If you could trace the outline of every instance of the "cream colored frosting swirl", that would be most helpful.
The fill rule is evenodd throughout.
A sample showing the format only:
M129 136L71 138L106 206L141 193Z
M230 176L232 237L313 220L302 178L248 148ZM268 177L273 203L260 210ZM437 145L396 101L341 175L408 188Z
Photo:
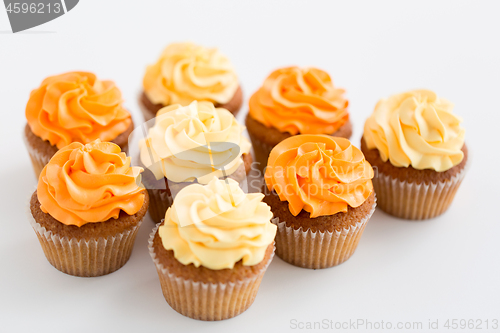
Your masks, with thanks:
M147 68L143 81L144 90L147 96L153 103L165 105L176 104L186 105L195 100L202 100L222 104L229 102L234 95L239 85L237 76L229 59L214 48L207 48L190 43L175 43L166 47L157 62Z
M164 225L160 226L158 231L165 249L174 251L175 258L184 265L193 264L197 267L202 266L215 270L229 268L233 268L238 261L242 260L243 265L252 266L258 264L263 260L267 248L274 240L276 233L277 227L270 222L273 215L268 205L262 201L264 195L260 193L247 194L242 191L237 182L231 179L225 181L214 178L206 185L192 184L181 190L176 197L172 207L167 210Z
M148 137L140 142L140 157L143 164L154 173L157 179L164 177L174 182L197 181L203 184L208 183L214 175L219 178L233 174L243 162L241 155L249 153L251 146L249 142L242 134L244 127L237 122L235 118L228 110L221 108L215 108L212 103L195 101L187 106L173 105L163 108L158 111L154 126L149 130Z
M453 104L442 98L438 98L434 92L427 90L415 90L394 95L387 99L383 99L378 102L373 113L365 123L364 132L364 139L369 149L377 148L383 161L389 160L391 164L397 167L406 167L411 166L416 169L432 169L438 172L445 171L459 164L464 156L461 150L464 143L465 129L459 125L463 120L452 113Z

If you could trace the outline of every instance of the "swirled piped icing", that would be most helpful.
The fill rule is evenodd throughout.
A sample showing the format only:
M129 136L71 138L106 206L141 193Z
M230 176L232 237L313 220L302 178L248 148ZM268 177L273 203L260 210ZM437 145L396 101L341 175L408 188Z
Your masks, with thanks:
M372 179L374 175L371 165L366 161L362 152L351 144L349 140L343 138L324 135L296 135L283 141L273 148L270 155L265 175L265 179L268 189L277 193L281 201L288 201L290 211L295 217L303 210L310 213L311 218L343 212L347 212L348 206L355 208L363 204L373 191Z
M173 182L197 181L203 184L207 183L215 176L219 178L233 174L243 163L242 154L248 154L251 146L248 140L243 136L244 126L240 125L228 110L221 108L215 108L211 102L199 102L195 101L185 107L178 105L172 105L159 110L156 117L154 126L150 128L146 139L140 142L140 154L141 162L159 179L164 177Z
M42 81L40 87L32 91L26 107L26 118L33 133L43 139L48 141L59 149L73 142L88 143L98 139L105 141L111 141L128 129L132 122L130 114L122 105L123 101L120 91L112 81L99 81L94 74L87 72L69 72L49 77Z
M260 89L251 96L249 103L250 115L255 119L268 127L273 127L282 132L287 132L293 135L298 134L333 134L349 120L348 108L348 102L344 95L345 90L334 87L330 76L320 69L310 68L288 67L276 70L269 75Z
M452 112L453 104L442 98L438 98L434 92L427 90L415 90L395 95L378 102L373 113L365 123L363 137L369 149L377 148L384 163L389 160L391 164L397 167L406 167L411 166L416 169L432 169L438 172L445 171L459 164L462 160L464 155L461 149L464 144L465 129L459 125L463 120Z
M84 145L76 142L64 147L57 152L41 172L37 188L37 195L43 212L47 213L63 224L80 226L95 222L103 222L111 218L118 218L120 210L132 216L140 210L144 202L144 189L139 186L137 179L142 171L141 167L130 167L130 157L126 156L116 144L98 140Z
M216 104L225 104L231 100L239 86L237 75L229 59L214 48L207 48L190 43L173 43L166 47L155 64L148 66L143 81L144 92L153 103L165 105L176 104L186 105L195 100L212 102Z
M172 206L167 210L164 223L158 230L164 249L173 250L175 258L184 265L193 264L197 267L202 266L215 270L233 268L236 263L241 260L243 265L252 266L261 262L265 255L267 247L273 242L278 227L270 222L273 215L268 205L262 201L264 195L260 193L247 194L242 191L237 182L231 179L224 181L214 177L207 185L193 184L182 189L177 195Z

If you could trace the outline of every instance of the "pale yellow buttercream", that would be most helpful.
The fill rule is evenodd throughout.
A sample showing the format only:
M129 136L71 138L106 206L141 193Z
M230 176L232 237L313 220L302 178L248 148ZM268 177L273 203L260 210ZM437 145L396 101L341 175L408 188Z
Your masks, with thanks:
M267 247L273 242L278 227L270 222L273 215L268 205L262 201L264 195L260 193L247 194L242 191L237 182L231 179L224 181L214 177L207 185L193 184L186 187L178 193L172 206L167 210L164 225L160 226L158 232L165 249L174 251L175 258L184 265L193 264L197 267L202 266L215 270L229 268L233 268L238 261L242 260L243 265L252 266L261 262L265 255Z
M237 122L235 118L228 110L221 108L215 108L211 102L193 102L187 106L173 105L164 108L159 111L155 120L155 125L149 130L148 137L140 143L141 152L140 157L143 164L154 173L157 179L164 177L174 182L197 181L206 185L214 176L221 177L233 174L243 162L241 155L249 153L251 146L249 142L242 134L244 127Z
M148 66L143 81L144 92L153 103L165 105L176 104L186 105L195 100L211 101L215 104L225 104L231 100L239 86L237 75L229 59L214 48L207 48L190 43L174 43L167 46L155 64Z
M465 130L460 124L463 120L452 112L453 104L442 98L438 98L434 92L427 90L415 90L395 95L378 102L373 113L365 123L364 132L364 139L369 149L377 148L383 161L389 160L391 164L397 167L406 167L411 166L416 169L432 169L438 172L445 171L459 164L464 156L461 150L464 143Z

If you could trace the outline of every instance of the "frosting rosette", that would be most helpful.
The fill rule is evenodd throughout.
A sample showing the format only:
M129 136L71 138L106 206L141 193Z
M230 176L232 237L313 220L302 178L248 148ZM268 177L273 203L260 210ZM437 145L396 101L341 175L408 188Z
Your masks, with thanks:
M346 139L324 135L296 135L281 142L271 151L265 175L265 179L268 189L277 193L281 201L288 201L290 211L295 217L303 210L309 212L311 218L343 212L347 212L348 205L354 208L363 204L373 191L372 179L374 175L372 167L365 159L363 153Z
M460 163L464 156L462 150L464 143L465 130L460 124L463 120L452 112L453 104L442 98L438 98L434 92L427 90L415 90L395 95L378 102L373 113L366 121L363 134L366 144L369 149L377 148L384 163L389 160L391 164L397 167L406 167L411 166L416 169L432 169L438 172L445 171Z
M252 117L268 127L273 127L282 132L287 132L293 135L298 134L332 134L348 121L349 117L348 110L348 102L344 95L345 91L335 87L329 75L320 69L312 68L287 67L276 70L269 75L260 89L251 96L249 103L250 113Z
M243 164L242 154L248 154L251 146L249 142L242 134L245 128L237 122L235 117L227 110L222 108L215 108L211 102L199 102L195 101L185 107L178 105L172 105L161 109L157 114L154 126L149 129L147 138L140 142L140 154L141 162L154 174L157 179L164 177L173 182L190 182L195 180L206 185L214 176L218 178L231 175Z
M104 141L111 141L128 129L132 122L130 114L122 105L123 101L120 91L112 81L99 81L94 74L87 72L69 72L49 77L42 81L40 87L32 91L26 107L26 118L33 133L43 139L48 141L59 149L73 142L89 143L97 139Z
M214 177L207 185L193 184L182 189L176 197L172 207L167 210L164 222L158 232L165 249L174 251L175 258L184 265L193 264L197 267L201 265L210 269L217 270L226 268L231 269L238 261L242 260L243 265L252 266L258 264L263 260L267 248L274 240L276 233L277 227L269 221L274 217L269 206L262 201L264 195L260 193L247 194L242 191L237 182L231 179L225 180L220 180Z
M237 75L229 59L214 48L207 48L190 43L174 43L166 47L155 64L148 66L143 81L144 92L153 103L162 105L177 104L187 105L194 100L202 100L220 104L225 104L231 100L239 86Z
M120 210L132 216L140 210L144 202L144 189L139 186L137 179L142 171L141 167L130 167L130 158L123 153L118 145L108 142L97 140L85 145L75 142L59 150L41 172L37 188L37 193L42 211L49 214L63 224L80 226L94 222L103 222L111 218L118 218Z

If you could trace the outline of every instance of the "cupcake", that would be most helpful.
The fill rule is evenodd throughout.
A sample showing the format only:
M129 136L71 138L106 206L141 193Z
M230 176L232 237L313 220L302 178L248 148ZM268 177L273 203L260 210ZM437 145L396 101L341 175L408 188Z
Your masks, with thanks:
M225 108L235 115L240 109L243 99L242 91L232 64L227 57L214 48L207 48L190 43L174 43L166 47L156 63L147 67L143 80L143 91L140 96L139 103L146 121L152 119L161 108L174 104L187 105L196 100L212 102L217 107Z
M400 218L419 220L433 218L445 212L450 205L461 182L465 175L468 157L468 151L464 141L465 130L459 124L463 121L452 112L453 106L450 102L437 96L434 92L427 90L414 90L389 97L378 102L373 113L365 123L364 132L361 142L361 148L367 159L376 170L373 182L378 199L378 206L387 213Z
M166 213L164 221L155 227L149 241L149 250L157 270L163 294L166 300L174 310L191 318L210 321L227 319L238 315L248 309L255 299L261 280L274 255L274 239L276 232L276 226L269 222L272 216L269 206L262 202L263 194L259 193L245 194L233 179L220 180L215 177L207 185L191 184L180 191L173 204Z
M349 119L348 102L344 95L344 90L334 87L330 75L319 69L311 68L287 67L276 70L265 80L263 86L251 96L249 103L249 112L246 118L246 124L254 149L255 157L261 171L265 168L271 149L280 142L294 135L301 134L323 134L346 138L350 138L352 131L352 126Z
M372 183L373 169L365 159L361 151L344 138L321 135L297 135L284 140L275 146L271 152L265 174L266 194L264 201L269 204L274 215L273 221L278 227L276 238L276 251L278 256L288 263L301 267L314 269L331 267L339 264L350 258L357 246L367 222L375 210L376 201Z
M130 167L130 158L125 155L116 144L97 140L85 145L75 142L58 150L41 172L37 188L30 200L30 219L46 257L55 268L70 275L86 277L98 276L108 274L122 267L130 257L136 235L148 208L149 201L147 192L139 185L138 178L141 168L137 167Z
M150 195L151 201L150 214L154 222L158 223L164 218L166 210L172 203L173 197L184 187L194 182L206 184L215 176L219 178L231 178L241 183L250 171L252 160L250 153L250 142L243 136L244 126L240 125L229 111L223 108L217 108L210 102L199 102L195 101L187 106L173 105L164 108L159 111L153 127L149 129L147 137L140 142L140 163L147 169L144 176L143 181Z
M126 151L128 144L128 137L134 127L130 114L122 105L123 101L120 91L112 81L99 81L94 74L87 72L69 72L63 74L49 77L44 80L39 87L31 92L26 108L27 125L25 127L24 138L37 178L43 168L57 151L73 142L89 143L97 139L116 143L122 150Z

